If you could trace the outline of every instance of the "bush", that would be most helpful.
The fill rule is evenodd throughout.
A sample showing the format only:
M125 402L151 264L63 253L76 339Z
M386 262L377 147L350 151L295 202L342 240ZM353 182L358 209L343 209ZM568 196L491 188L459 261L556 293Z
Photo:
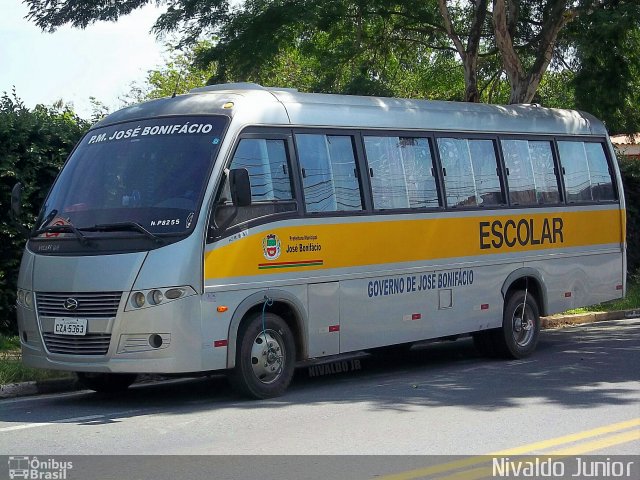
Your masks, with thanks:
M26 242L10 219L10 193L15 183L19 181L23 183L23 214L21 219L26 227L31 228L47 193L60 168L76 143L89 126L88 122L81 119L68 107L60 104L50 107L39 105L31 110L25 107L14 91L11 96L5 93L0 98L0 333L16 333L15 299L17 279L22 250Z
M629 274L640 273L640 160L627 159L623 157L619 157L619 163L625 190L625 194L627 218L627 265Z

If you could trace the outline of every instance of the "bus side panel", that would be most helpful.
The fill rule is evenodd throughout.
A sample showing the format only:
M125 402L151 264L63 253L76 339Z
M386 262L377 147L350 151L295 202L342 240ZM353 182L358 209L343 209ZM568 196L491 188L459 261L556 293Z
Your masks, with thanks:
M309 284L308 289L308 313L309 323L307 332L308 338L308 357L319 357L329 355L334 355L340 353L340 335L341 333L339 299L339 282L328 282L326 283Z
M518 268L522 264L505 263L501 264L477 266L459 269L458 271L472 271L472 280L466 284L451 284L451 274L457 270L443 270L436 272L438 291L438 302L431 321L433 322L432 334L427 338L434 338L465 333L499 327L502 323L503 301L500 288L504 280L513 270ZM448 307L446 303L448 290L452 292L452 306Z
M501 324L503 303L500 291L501 283L514 266L507 264L479 267L464 267L453 269L438 269L415 273L398 274L340 282L341 352L350 351L453 335L496 327Z
M425 337L425 322L430 318L437 293L435 289L429 289L412 291L407 280L408 275L396 274L390 276L340 281L341 353L368 348L410 342Z
M527 262L526 265L541 271L547 282L548 306L547 314L549 315L584 306L591 305L622 297L622 291L621 287L624 275L620 265L620 252L600 253L596 252L577 256L564 256L557 258L552 261L546 260Z
M205 292L201 299L201 346L203 370L212 370L223 369L227 367L227 362L229 327L234 312L228 305L239 304L247 296L247 291L218 293L214 290L205 286Z

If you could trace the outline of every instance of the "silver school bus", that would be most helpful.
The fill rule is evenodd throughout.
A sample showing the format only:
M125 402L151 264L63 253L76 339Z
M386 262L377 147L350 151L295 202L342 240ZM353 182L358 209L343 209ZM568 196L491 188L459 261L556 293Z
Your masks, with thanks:
M181 96L153 101L120 110L96 124L77 145L51 189L26 247L19 276L18 315L24 362L29 366L75 371L87 386L99 391L125 389L139 372L182 373L228 370L234 385L247 395L263 398L281 394L291 381L296 361L470 333L483 353L518 358L531 354L537 344L541 315L622 297L625 290L625 211L621 180L605 126L588 114L527 105L506 106L312 94L240 84L205 87Z

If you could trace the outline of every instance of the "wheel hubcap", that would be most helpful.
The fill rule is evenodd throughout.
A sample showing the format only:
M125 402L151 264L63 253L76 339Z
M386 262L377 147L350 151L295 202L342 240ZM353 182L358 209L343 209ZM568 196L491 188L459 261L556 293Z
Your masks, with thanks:
M266 330L257 335L253 342L251 353L251 361L253 372L257 379L263 383L268 384L275 382L281 375L286 356L283 339L279 333L273 330Z
M512 322L513 328L513 338L518 345L525 348L531 341L534 335L534 321L532 313L527 309L525 304L520 304L513 314Z

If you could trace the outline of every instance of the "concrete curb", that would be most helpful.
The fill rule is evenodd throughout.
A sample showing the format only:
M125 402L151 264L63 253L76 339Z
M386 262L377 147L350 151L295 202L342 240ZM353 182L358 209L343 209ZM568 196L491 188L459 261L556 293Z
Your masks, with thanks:
M62 393L80 390L81 388L76 378L65 378L61 379L55 379L0 385L0 399L3 399L41 394ZM583 314L550 316L551 317L541 317L541 325L542 329L549 329L560 328L571 325L578 325L604 321L620 320L637 317L640 317L640 309L634 309L609 312L595 312ZM143 380L135 383L145 383L158 380L157 375L145 375Z
M31 395L57 393L61 393L73 391L80 389L76 378L63 378L59 379L53 379L38 381L33 381L9 384L4 385L0 385L0 399Z
M75 377L42 380L0 385L0 399L3 399L31 395L61 393L83 390L84 388ZM133 385L140 384L166 381L166 377L153 374L141 374Z
M621 320L640 316L640 309L633 309L631 310L625 310L606 312L593 312L582 314L566 315L562 315L546 317L541 317L541 325L543 329L547 329L558 328L569 325L575 325L606 321Z

